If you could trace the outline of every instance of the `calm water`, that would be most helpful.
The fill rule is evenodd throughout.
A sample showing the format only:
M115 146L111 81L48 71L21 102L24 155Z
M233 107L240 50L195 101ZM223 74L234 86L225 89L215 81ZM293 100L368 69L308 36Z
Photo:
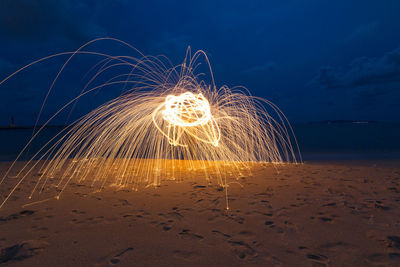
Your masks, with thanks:
M318 160L367 159L400 159L400 123L378 123L356 124L349 123L337 124L294 124L293 126L304 160ZM32 134L32 129L0 129L0 161L10 161L14 159L29 140ZM63 128L52 127L44 130L43 134L32 145L29 150L28 156L35 152L48 140Z
M344 159L400 159L400 123L371 123L361 124L349 123L337 124L333 123L331 124L299 124L293 126L297 138L304 158L305 160Z

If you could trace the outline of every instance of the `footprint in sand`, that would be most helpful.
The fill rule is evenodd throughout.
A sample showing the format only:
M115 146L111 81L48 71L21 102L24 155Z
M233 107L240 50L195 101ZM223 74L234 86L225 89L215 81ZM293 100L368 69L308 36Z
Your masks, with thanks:
M0 264L15 261L21 261L25 259L29 258L40 253L42 251L49 245L47 242L39 240L28 240L12 246L1 249L0 254Z
M184 217L181 213L175 210L176 211L169 212L163 216L167 219L169 219L182 220Z
M319 248L326 250L330 250L334 251L337 250L341 250L346 249L344 250L348 251L353 248L355 248L356 247L348 243L340 241L337 242L333 242L325 243L320 245Z
M400 249L400 236L396 236L392 235L393 236L387 236L388 243L388 247L393 248Z
M366 258L367 261L375 265L376 264L380 266L390 266L388 262L390 256L382 253L374 253L369 255Z
M73 214L84 214L87 212L83 211L80 211L75 209L71 211Z
M258 255L257 251L250 245L242 240L238 240L230 235L218 230L212 230L212 233L217 236L223 238L231 247L233 252L238 258L242 260L247 259L251 259L257 257ZM251 239L256 235L250 231L244 230L238 233L239 237L247 239ZM252 241L253 245L259 243L256 241Z
M214 214L210 216L206 219L210 222L212 222L217 220L221 217L217 214Z
M131 206L131 202L130 204L127 200L123 199L118 199L118 202L115 204L113 204L114 207L129 206Z
M95 217L91 217L86 220L92 224L97 224L104 223L105 217L103 216L99 216Z
M311 262L312 266L327 266L327 265L329 261L328 257L324 255L316 253L309 253L305 255Z
M296 231L297 228L296 225L293 224L286 220L287 221L284 221L284 228L275 224L275 222L271 220L266 220L263 224L274 230L279 236L283 236L285 233L285 229L288 231Z
M179 233L177 234L180 236L184 239L191 240L195 240L200 241L204 239L204 237L198 234L194 233L193 233L188 229L181 229L183 230Z
M18 213L16 213L9 215L5 217L0 217L0 222L3 221L3 222L12 220L17 219L24 217L33 215L36 212L32 210L24 210L17 214Z
M334 218L337 216L333 215L326 215L325 212L318 212L318 215L316 217L312 217L312 219L317 218L321 221L325 223L332 223L334 222Z
M166 224L165 225L164 224L162 228L164 231L168 231L173 227L170 225Z
M231 246L235 255L240 259L245 259L254 258L258 256L258 254L256 250L248 244L247 243L243 241L229 240L228 242Z
M275 222L268 220L267 221L266 220L264 224L267 226L271 226L270 227L275 224L273 223Z
M245 219L244 217L239 216L236 214L232 212L233 213L225 214L225 217L231 220L232 220L237 223L242 224L244 223Z
M174 257L180 259L182 259L188 261L192 261L197 259L198 258L198 254L196 252L183 250L176 250L172 252Z
M231 238L232 236L228 234L222 232L218 230L212 230L212 233L218 236L225 238Z
M114 256L109 259L109 263L112 265L115 265L121 262L121 260L128 252L133 251L133 248L132 247L128 247L128 248L120 252L115 254Z
M181 221L184 217L177 207L174 207L173 206L172 211L165 213L159 213L158 216L160 217L159 220L154 220L150 222L154 225L155 225L160 228L164 231L168 231L172 229L175 222L176 221Z
M122 218L127 219L129 219L127 218L134 220L132 221L136 221L137 220L133 217L136 217L136 214L132 213L123 213L121 214Z
M320 220L324 222L331 222L334 220L332 218L326 217L319 217Z
M252 243L255 244L258 242L253 239L257 236L253 232L246 230L242 230L244 231L240 231L237 235L241 238L243 238L248 240L252 240Z
M87 213L84 211L80 211L76 209L73 209L71 212L72 214L77 215L82 215ZM80 224L84 222L84 220L78 220L77 218L73 218L71 221L71 223L76 224Z
M172 226L173 220L169 220L168 222L164 222L154 221L150 222L155 225L164 231L166 231L166 232L171 230L173 226L173 224Z

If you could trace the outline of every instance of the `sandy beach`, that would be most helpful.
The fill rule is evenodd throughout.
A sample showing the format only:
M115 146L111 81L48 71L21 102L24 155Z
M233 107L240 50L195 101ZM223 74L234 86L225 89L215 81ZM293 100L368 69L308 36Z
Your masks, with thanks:
M400 266L400 161L353 161L325 162L308 162L298 165L287 164L278 167L254 165L251 176L239 178L240 184L231 184L228 191L230 210L225 211L225 191L220 187L191 179L182 182L164 181L160 187L148 187L138 191L120 190L110 187L100 192L95 192L85 185L71 183L58 201L46 195L29 200L27 197L35 182L35 173L29 178L0 211L0 265L9 266L231 266ZM14 182L11 176L0 188L3 198ZM0 174L4 173L10 163L4 161L0 166ZM46 201L36 203L40 198Z

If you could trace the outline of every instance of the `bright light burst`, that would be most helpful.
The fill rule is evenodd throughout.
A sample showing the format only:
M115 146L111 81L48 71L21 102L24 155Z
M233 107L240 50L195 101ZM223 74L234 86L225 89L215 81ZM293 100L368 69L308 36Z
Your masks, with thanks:
M178 96L170 95L167 96L164 103L157 108L153 113L153 121L155 125L164 136L168 138L169 143L174 146L180 145L188 147L188 145L179 142L183 135L188 135L200 141L213 145L217 147L219 142L221 133L217 123L212 115L209 103L202 93L194 94L191 92L185 92ZM157 119L160 115L160 109L161 111L162 117L167 123L166 129L164 129L158 124Z
M298 146L290 125L283 113L271 102L251 95L245 88L216 87L208 59L204 51L198 51L192 55L189 48L183 63L177 66L168 66L162 58L142 55L137 58L125 56L118 56L85 50L90 44L102 40L110 40L129 45L118 40L109 38L103 38L89 42L74 52L69 52L53 55L36 61L24 67L3 80L1 84L22 70L41 61L57 56L70 55L55 78L44 101L40 115L57 80L74 56L83 54L103 57L89 72L91 78L78 96L67 103L38 130L16 160L44 128L48 124L68 107L74 107L79 99L83 96L110 86L120 85L129 90L118 97L104 104L77 120L42 147L17 174L19 180L0 206L1 207L29 174L38 169L40 174L30 197L39 192L54 187L58 189L57 198L71 181L87 182L92 186L100 189L109 184L137 189L141 186L158 185L165 179L183 180L192 174L202 177L207 181L227 188L229 184L236 181L239 177L249 175L253 162L268 162L272 163L299 162ZM128 70L98 85L94 85L106 72L117 67L124 67ZM195 72L201 62L206 63L209 69L208 83ZM1 185L14 167L15 161L1 180Z

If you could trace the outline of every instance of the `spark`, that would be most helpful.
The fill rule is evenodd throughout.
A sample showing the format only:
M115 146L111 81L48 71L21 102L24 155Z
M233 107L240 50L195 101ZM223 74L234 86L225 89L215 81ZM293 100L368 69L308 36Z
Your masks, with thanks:
M107 102L72 123L40 148L24 166L17 171L17 182L1 203L0 209L29 175L36 171L40 174L29 197L53 187L57 189L57 199L71 181L89 184L99 190L108 185L120 187L130 187L135 190L142 186L159 186L163 180L172 180L183 181L191 171L193 176L224 187L227 199L229 184L237 183L240 176L251 175L251 166L258 162L280 164L286 162L302 162L295 136L288 120L276 105L269 101L251 95L247 89L238 87L232 88L226 86L216 87L207 54L200 50L192 55L189 48L182 64L175 66L171 66L160 57L145 56L126 43L112 38L101 38L87 43L74 52L66 52L40 59L18 70L0 82L2 84L23 70L42 61L57 56L70 55L51 84L39 114L41 114L50 93L54 88L57 81L74 56L87 55L102 57L88 72L89 80L80 93L64 105L37 130L0 181L0 186L15 167L16 162L47 125L69 107L75 107L80 98L108 87L120 85L125 92L118 97ZM110 40L132 48L140 57L114 55L86 50L91 43ZM123 66L128 70L97 85L95 83L109 71ZM199 65L200 57L208 68L208 81L196 72Z

